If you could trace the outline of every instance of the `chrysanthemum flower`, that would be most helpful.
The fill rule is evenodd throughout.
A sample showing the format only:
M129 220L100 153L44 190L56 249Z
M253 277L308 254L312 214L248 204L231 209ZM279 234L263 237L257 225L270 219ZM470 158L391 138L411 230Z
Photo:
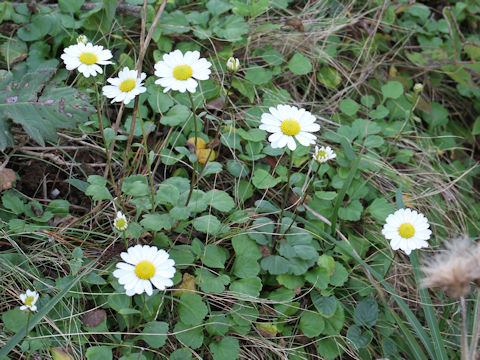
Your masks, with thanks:
M272 148L282 148L286 146L292 151L296 149L296 144L295 139L302 145L307 146L315 143L317 137L311 133L320 130L320 125L315 123L316 118L309 112L304 109L300 109L296 107L287 105L277 105L279 106L269 108L270 113L262 113L260 129L273 133L268 138Z
M423 248L428 246L427 240L430 238L431 232L427 218L416 211L406 208L408 209L400 209L386 218L386 223L382 229L382 233L386 239L391 240L390 244L393 250L402 249L408 256L412 250Z
M325 147L325 146L318 148L318 146L315 146L315 152L313 157L316 161L320 163L324 163L328 161L329 160L336 158L336 154L333 151L329 146Z
M27 310L32 311L32 312L37 310L37 306L35 304L39 298L39 294L35 291L27 290L25 294L23 294L19 295L19 297L23 303L24 305L20 306L20 310Z
M212 64L205 59L200 57L200 53L197 51L187 51L184 55L179 49L163 56L163 60L155 64L155 75L161 78L154 82L165 88L164 92L170 91L170 89L181 92L190 91L188 92L194 93L198 85L197 80L207 80L211 72L210 68Z
M80 42L75 45L72 45L64 49L64 53L60 57L65 63L67 70L72 70L77 69L87 78L91 76L95 76L99 73L103 73L102 68L98 65L103 65L114 64L108 59L112 59L112 55L111 51L103 48L103 46L98 45L94 45L91 43L84 44L83 42Z
M114 220L114 227L119 231L124 231L128 228L128 224L126 216L120 211L118 211L115 219Z
M103 94L107 97L113 99L110 103L117 102L122 102L125 104L127 104L138 95L146 91L146 87L143 86L143 81L146 77L146 73L141 73L141 77L137 78L137 70L131 70L127 67L123 67L125 68L119 72L117 78L110 78L106 80L112 85L103 86L102 90Z
M174 275L176 270L174 266L175 264L174 260L169 258L169 254L163 250L159 250L156 246L140 245L136 245L121 253L121 258L126 262L121 262L116 265L117 269L113 273L114 277L118 278L118 282L123 285L126 291L126 295L131 296L145 292L150 296L153 292L152 284L160 290L165 290L165 288L174 285L171 279Z

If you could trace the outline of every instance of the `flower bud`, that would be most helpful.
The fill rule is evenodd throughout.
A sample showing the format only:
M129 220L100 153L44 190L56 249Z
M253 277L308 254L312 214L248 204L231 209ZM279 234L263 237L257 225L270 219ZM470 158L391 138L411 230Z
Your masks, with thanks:
M77 42L78 44L82 43L86 45L88 42L88 38L84 35L79 35L77 38Z
M424 85L421 83L416 83L413 88L414 92L418 94L422 92Z
M227 65L227 70L231 72L236 72L238 71L240 67L240 63L239 59L232 57L231 57L227 60L226 67Z

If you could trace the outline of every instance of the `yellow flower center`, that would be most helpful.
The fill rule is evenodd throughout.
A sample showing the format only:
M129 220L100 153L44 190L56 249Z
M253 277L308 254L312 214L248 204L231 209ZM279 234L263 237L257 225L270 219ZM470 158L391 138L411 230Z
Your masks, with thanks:
M300 131L300 125L296 120L292 120L289 119L285 120L281 123L281 128L282 132L286 135L292 136L297 135Z
M130 79L123 80L119 87L119 89L123 92L128 92L135 88L136 84L135 79L130 78Z
M155 273L155 268L153 264L151 262L147 261L140 261L135 267L135 273L140 279L144 279L147 280L153 277Z
M405 238L409 238L413 237L415 233L415 229L412 224L408 223L402 223L404 224L400 225L399 230L398 230L401 237Z
M324 158L326 156L326 152L322 150L319 150L317 154L317 160L321 158Z
M96 63L98 61L98 57L94 54L89 52L84 52L80 54L79 59L81 62L87 65L91 65Z
M34 301L34 296L30 296L26 298L24 303L26 303L24 304L28 306L32 306L32 305Z
M191 67L188 65L179 65L175 67L173 71L173 76L178 80L185 80L189 79L192 75L193 71Z
M115 225L117 229L121 230L125 228L127 223L126 223L125 219L121 218L120 218L116 220L116 224Z

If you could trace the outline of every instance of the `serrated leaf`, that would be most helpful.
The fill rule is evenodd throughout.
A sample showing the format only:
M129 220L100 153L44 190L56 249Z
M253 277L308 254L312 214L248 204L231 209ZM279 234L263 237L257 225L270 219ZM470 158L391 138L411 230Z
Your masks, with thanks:
M0 89L4 89L0 94L0 130L0 149L4 150L8 145L13 145L13 138L9 131L8 120L12 120L13 122L22 126L29 136L44 147L46 139L53 140L57 138L56 129L71 129L76 128L77 123L86 121L94 109L89 103L84 95L79 93L76 89L67 87L59 88L47 83L57 69L51 67L25 74L20 80L14 79L12 72L0 71Z

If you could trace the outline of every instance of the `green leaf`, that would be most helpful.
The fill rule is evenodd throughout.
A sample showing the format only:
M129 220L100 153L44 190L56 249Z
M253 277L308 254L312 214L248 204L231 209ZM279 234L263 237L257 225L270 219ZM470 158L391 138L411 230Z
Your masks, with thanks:
M463 44L464 50L469 56L471 59L472 60L479 61L480 59L480 45L472 42L467 42Z
M205 266L213 268L224 268L224 265L229 256L228 251L223 247L216 245L212 245L210 244L205 247L205 252L203 258L202 256L202 261Z
M168 324L164 322L152 321L145 324L141 337L147 344L154 348L158 348L162 347L165 343L167 339L168 328L169 328ZM144 335L146 334L155 334L153 335Z
M229 212L234 208L235 204L233 198L224 191L215 190L211 190L205 193L205 198L209 206L211 206L217 210L224 212Z
M7 64L11 65L20 60L24 59L28 54L28 49L26 43L15 38L10 38L0 46L0 52L3 56Z
M195 218L193 221L193 226L196 230L201 232L203 233L212 234L214 235L218 233L221 228L221 223L218 219L218 218L212 215L206 215Z
M184 125L191 115L191 111L187 106L181 105L175 105L164 115L160 119L160 123L169 126L173 126Z
M171 353L169 359L170 360L190 360L192 359L192 355L191 350L183 348L185 349L178 349ZM190 345L185 344L188 346Z
M262 283L261 279L257 277L252 277L254 278L249 278L245 279L237 280L231 283L230 287L230 291L246 295L253 297L258 297L262 288Z
M358 103L351 99L342 99L340 103L339 108L341 112L348 116L353 116L357 113L360 108L360 106Z
M207 293L221 293L225 290L225 286L230 283L230 277L226 275L217 276L212 273L206 269L199 268L195 270L196 276L196 283L200 286L201 290Z
M359 326L355 325L351 325L347 332L347 337L350 342L358 349L365 347L371 342L373 336L372 335L371 331L362 332L362 330Z
M56 129L73 129L77 127L77 123L86 121L94 110L83 95L73 88L66 87L58 88L51 84L46 85L56 71L56 67L51 67L25 74L20 80L14 79L12 72L0 71L0 89L6 89L0 93L0 150L4 150L9 145L13 145L13 138L9 130L9 120L22 126L26 133L42 146L45 146L45 139L56 140Z
M324 320L322 316L316 313L310 311L304 310L301 315L300 320L299 326L302 331L307 337L311 338L319 336L323 332L325 325Z
M225 39L229 41L237 41L241 40L243 35L247 34L249 30L249 26L244 20L242 16L236 15L230 15L225 17L221 18L218 25L214 26L214 32L220 37Z
M478 116L475 121L472 130L472 135L480 135L480 116Z
M92 260L86 267L84 271L78 275L65 282L64 286L60 292L59 292L45 304L40 307L37 312L30 320L28 331L26 325L7 341L5 345L0 349L0 359L6 357L10 351L14 349L29 332L39 321L45 317L66 294L87 274L90 273L93 267L97 262L97 260ZM103 359L109 359L107 357Z
M86 0L59 0L58 3L61 10L66 13L70 13L72 14L80 10L83 5L85 1Z
M267 62L271 65L281 65L284 61L284 55L279 52L273 49L265 51L262 55L262 59Z
M427 68L435 68L440 67L448 63L448 53L444 49L438 48L432 49L427 49L421 52L415 53L406 53L407 58L416 65L420 67Z
M182 343L186 346L191 348L196 349L202 346L204 339L204 335L203 328L199 327L193 328L192 326L179 322L174 326L175 337Z
M369 112L369 116L373 119L378 120L385 118L389 113L389 111L386 107L382 105L379 105L375 108L377 109L372 110Z
M353 200L351 203L346 206L339 209L338 214L339 218L344 219L342 220L356 221L360 220L363 209L363 207L359 200Z
M15 192L11 191L8 191L2 195L2 203L5 208L12 211L15 215L19 215L23 213L26 209L26 205L24 203Z
M295 53L293 57L290 60L288 64L288 69L297 75L304 75L310 73L312 70L312 65L310 61L307 57L300 53Z
M222 0L209 0L206 5L206 7L212 15L217 16L218 16L228 11L234 7L228 2L230 1Z
M208 313L208 307L204 304L200 295L192 293L183 293L180 298L178 309L179 315L181 320L184 324L193 326L201 324Z
M85 355L87 360L111 360L113 359L113 355L112 348L107 346L94 346L88 348Z
M85 192L86 196L91 196L94 201L106 200L110 200L113 199L112 195L111 195L106 186L101 185L97 185L93 184L95 185L89 185Z
M240 348L238 340L232 337L228 336L218 342L214 342L210 343L209 348L212 354L214 360L233 360L238 359L239 355L239 350Z
M38 40L43 38L47 35L50 30L52 25L51 16L44 14L35 14L30 22L26 24L17 31L17 35L21 40L26 41L33 41Z
M348 273L344 266L341 264L337 262L335 262L335 269L333 274L330 279L330 284L334 285L335 286L342 286L348 279Z
M262 169L256 169L253 175L252 180L253 185L258 189L267 189L273 187L278 184L281 180L281 178L275 178L268 172Z
M389 81L389 82L381 87L382 94L383 96L383 100L387 99L388 98L396 99L400 97L403 93L404 91L403 86L400 82L396 81Z
M164 229L169 231L173 225L173 221L171 217L167 214L159 214L144 214L143 219L139 222L145 229L155 231L159 231Z
M254 259L259 259L263 256L257 244L246 235L238 235L232 238L232 245L234 249L235 253L237 257L250 257Z
M332 89L334 89L338 87L342 81L342 77L341 75L335 68L327 66L323 66L317 73L317 78L320 83L326 87Z
M277 255L270 255L270 256L263 258L261 262L261 267L266 270L270 272L271 274L275 275L287 273L289 272L290 265L289 261L282 257Z
M370 205L367 209L367 210L372 216L375 220L379 222L383 222L386 218L388 215L393 213L395 209L393 205L388 202L385 198L376 198Z
M357 325L362 326L370 327L374 326L377 320L378 316L378 305L374 298L370 297L363 300L359 303L354 312L354 320Z
M23 326L25 326L28 316L28 312L22 311L18 307L7 311L2 314L2 320L6 330L13 332L17 332L22 329Z
M253 68L249 68L246 72L245 78L251 82L252 84L259 85L265 84L270 82L273 76L273 75L272 71L263 68L257 67Z
M319 314L326 318L330 318L335 314L338 304L338 300L333 296L326 297L320 295L320 293L316 291L311 291L311 297L312 301L317 310L318 310Z
M162 31L163 35L172 34L179 34L186 33L190 31L190 24L184 12L180 11L181 10L176 10L169 14L165 12L161 17L160 24Z
M243 255L237 256L234 263L232 271L234 275L238 276L240 278L249 278L257 276L260 271L260 266L257 259Z

